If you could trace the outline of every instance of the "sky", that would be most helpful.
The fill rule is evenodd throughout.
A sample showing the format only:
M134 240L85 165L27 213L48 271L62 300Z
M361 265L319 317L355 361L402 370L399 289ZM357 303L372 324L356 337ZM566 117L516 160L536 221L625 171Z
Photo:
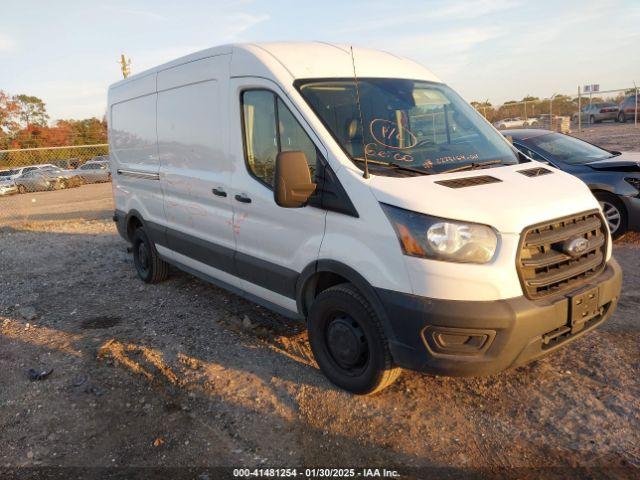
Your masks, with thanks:
M26 2L4 0L0 22L0 89L12 94L25 93L43 98L52 119L83 118L105 114L107 86L121 78L118 60L122 52L131 58L133 74L206 47L236 42L321 40L381 49L411 58L427 67L468 100L489 101L495 104L529 95L548 97L556 93L576 94L578 85L600 84L601 90L633 87L634 80L640 87L640 0L585 0L579 1L485 0L435 1L427 0L324 0L320 1L202 0L102 0L33 0Z

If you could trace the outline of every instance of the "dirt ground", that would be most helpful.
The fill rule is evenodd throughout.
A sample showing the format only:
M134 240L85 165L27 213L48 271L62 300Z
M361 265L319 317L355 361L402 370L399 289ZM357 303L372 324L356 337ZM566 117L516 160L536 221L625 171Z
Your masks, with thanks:
M583 127L582 132L578 132L576 127L571 135L578 137L607 149L622 151L640 151L640 126L635 126L632 121L625 124L620 124L608 122L604 122L599 124Z
M59 192L48 192L0 198L0 468L49 466L160 467L260 466L283 467L355 466L455 468L495 472L506 467L534 468L540 477L547 467L598 467L617 478L629 475L628 467L640 468L640 287L640 242L633 235L615 245L614 253L625 271L622 299L614 316L600 328L550 356L524 367L483 378L445 378L405 372L397 383L374 397L355 397L333 387L315 367L302 326L174 269L167 282L148 286L137 279L125 242L118 237L110 217L113 210L109 183ZM30 381L27 370L54 370L44 380ZM594 128L604 141L612 135L599 125ZM637 135L625 149L640 147Z

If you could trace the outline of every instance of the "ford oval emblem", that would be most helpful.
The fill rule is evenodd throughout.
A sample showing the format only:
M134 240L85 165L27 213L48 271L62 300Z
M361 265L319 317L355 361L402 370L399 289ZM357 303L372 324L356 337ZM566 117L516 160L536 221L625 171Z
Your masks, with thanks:
M589 240L583 237L575 237L564 242L563 249L565 253L573 257L577 257L581 255L586 252L589 246Z

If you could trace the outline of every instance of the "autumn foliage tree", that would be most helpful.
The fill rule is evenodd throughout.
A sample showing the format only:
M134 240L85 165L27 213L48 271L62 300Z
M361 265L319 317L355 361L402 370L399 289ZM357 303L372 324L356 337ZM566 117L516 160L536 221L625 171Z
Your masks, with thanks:
M107 127L105 119L92 118L80 120L59 120L52 125L48 124L49 117L47 113L45 103L38 97L22 94L11 96L0 90L0 149L14 149L76 145L102 144L107 142Z

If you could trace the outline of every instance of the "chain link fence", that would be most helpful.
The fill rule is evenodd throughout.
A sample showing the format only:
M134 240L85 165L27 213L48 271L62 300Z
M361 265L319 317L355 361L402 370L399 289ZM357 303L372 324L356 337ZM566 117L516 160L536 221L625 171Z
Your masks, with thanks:
M489 122L499 129L528 128L541 128L565 133L580 132L584 128L603 123L631 123L635 126L640 126L640 113L638 105L640 101L640 89L633 86L627 88L585 92L579 88L575 94L560 94L556 93L547 98L527 97L521 101L510 101L497 105L493 105L488 101L471 103Z
M104 184L111 181L107 144L0 150L0 228L8 224L40 220L58 220L66 218L73 218L74 212L89 211L93 216L77 215L78 218L96 218L96 212L101 219L110 208L111 189L97 184Z

